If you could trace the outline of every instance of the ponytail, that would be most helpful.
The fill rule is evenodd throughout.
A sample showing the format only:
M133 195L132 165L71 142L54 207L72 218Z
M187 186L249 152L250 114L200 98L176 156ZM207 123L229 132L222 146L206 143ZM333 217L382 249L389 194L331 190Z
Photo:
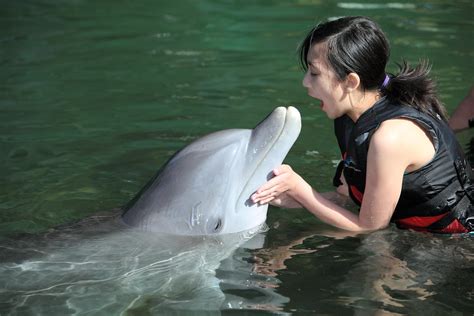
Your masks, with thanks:
M429 76L431 66L427 61L423 60L416 67L411 68L407 61L403 60L401 64L397 64L400 72L396 75L390 75L390 79L388 83L384 83L381 88L381 93L391 101L415 108L420 111L435 117L439 115L444 121L448 122L446 110L438 98L436 92L436 87L435 83Z

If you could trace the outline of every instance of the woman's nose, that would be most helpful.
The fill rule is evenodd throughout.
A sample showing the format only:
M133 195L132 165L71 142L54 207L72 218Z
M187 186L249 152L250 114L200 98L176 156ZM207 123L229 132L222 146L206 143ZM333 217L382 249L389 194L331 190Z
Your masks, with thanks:
M310 71L307 71L304 76L302 82L303 87L308 88L310 87L309 72Z

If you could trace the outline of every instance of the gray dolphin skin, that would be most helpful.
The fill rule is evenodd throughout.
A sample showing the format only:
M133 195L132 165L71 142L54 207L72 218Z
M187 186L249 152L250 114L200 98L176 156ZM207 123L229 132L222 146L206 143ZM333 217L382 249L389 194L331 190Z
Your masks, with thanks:
M215 132L196 140L175 154L127 206L122 216L123 221L130 226L143 230L178 235L206 235L234 233L248 230L265 223L268 206L255 204L250 201L250 196L270 178L272 169L281 164L296 140L301 130L301 116L295 107L278 107L253 129L232 129Z

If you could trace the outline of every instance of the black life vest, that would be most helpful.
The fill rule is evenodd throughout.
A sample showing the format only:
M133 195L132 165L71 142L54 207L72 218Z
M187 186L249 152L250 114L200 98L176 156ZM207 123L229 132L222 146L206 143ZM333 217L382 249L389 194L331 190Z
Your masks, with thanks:
M349 187L349 193L354 202L361 205L365 188L367 158L370 141L374 133L383 121L398 118L407 118L417 123L427 131L431 137L435 148L435 155L429 163L416 171L405 173L403 180L401 194L391 220L401 228L408 228L427 231L445 233L462 233L474 230L474 179L471 167L465 158L462 150L454 134L447 124L440 117L426 114L411 107L392 103L386 98L382 98L371 108L362 114L355 124L348 116L343 116L335 120L335 131L343 159L337 169L334 181L335 186L341 185L339 179L342 171Z

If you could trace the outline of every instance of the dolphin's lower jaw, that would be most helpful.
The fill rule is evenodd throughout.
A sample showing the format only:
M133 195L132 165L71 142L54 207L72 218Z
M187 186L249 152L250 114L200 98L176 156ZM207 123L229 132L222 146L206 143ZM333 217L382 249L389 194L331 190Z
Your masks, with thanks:
M128 205L122 217L126 224L143 230L180 235L198 235L225 234L241 232L260 226L265 222L268 206L252 204L249 199L256 189L266 182L273 169L281 164L298 136L301 128L301 120L299 112L294 107L278 107L253 130L225 130L213 133L196 140L174 155L157 174Z

